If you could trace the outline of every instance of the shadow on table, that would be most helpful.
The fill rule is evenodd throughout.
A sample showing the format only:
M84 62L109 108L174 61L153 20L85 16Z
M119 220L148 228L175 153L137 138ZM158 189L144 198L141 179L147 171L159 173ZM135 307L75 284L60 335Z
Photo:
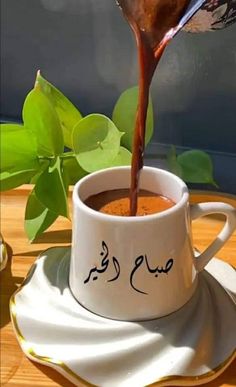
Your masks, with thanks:
M56 383L59 385L57 386L70 387L74 387L75 385L73 384L58 372L55 370L47 366L36 363L31 361L36 367L40 371L45 374L45 375ZM82 383L78 386L85 387L83 386L88 386L88 384L82 384Z
M41 243L54 243L52 244L59 243L71 243L72 232L71 229L64 229L66 230L61 230L44 232L44 233L37 237L34 243L40 244Z
M19 257L23 256L28 257L37 257L41 254L43 250L38 250L34 251L31 251L23 252L15 254L14 255L15 257Z
M53 245L50 247L55 247L55 245L63 243L71 244L71 241L72 233L71 229L64 229L66 230L50 231L46 232L41 235L35 239L35 241L31 243L32 247L34 245L47 243L51 243ZM15 254L13 256L38 257L44 250L48 250L46 249L43 249L39 250L22 252Z
M17 289L18 285L22 283L24 278L22 277L13 276L12 273L12 252L13 254L11 247L7 244L6 244L8 259L6 267L0 273L1 295L1 308L2 312L0 318L0 327L3 328L10 320L9 302L12 295Z

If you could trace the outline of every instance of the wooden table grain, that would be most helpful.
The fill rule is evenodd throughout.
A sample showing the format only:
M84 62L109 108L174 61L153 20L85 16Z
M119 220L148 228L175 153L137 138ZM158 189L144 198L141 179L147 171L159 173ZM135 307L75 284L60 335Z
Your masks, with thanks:
M8 246L9 260L6 269L2 271L0 275L1 295L1 386L11 387L22 386L54 387L58 386L69 387L74 386L58 373L49 367L40 365L27 359L21 350L15 337L10 320L9 309L9 298L22 282L30 267L41 252L49 247L56 246L65 246L70 245L71 239L71 225L70 221L60 217L53 226L41 236L34 243L30 244L27 239L24 229L24 212L27 196L31 188L30 186L23 186L19 188L2 194L1 197L1 230L4 238ZM202 218L193 223L193 230L194 244L201 252L210 242L223 226L224 217L216 215ZM224 373L215 380L204 385L208 387L229 387L236 386L236 360L227 369ZM236 209L236 197L228 195L195 192L191 194L191 202L214 201L223 201L232 204ZM236 232L218 254L217 257L236 267ZM85 387L82 383L80 387Z

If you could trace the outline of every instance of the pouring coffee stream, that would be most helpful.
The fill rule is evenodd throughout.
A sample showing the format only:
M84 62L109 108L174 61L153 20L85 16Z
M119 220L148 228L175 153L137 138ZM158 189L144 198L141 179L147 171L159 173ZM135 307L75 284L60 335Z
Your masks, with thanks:
M153 75L167 44L200 7L205 0L192 1L187 0L119 0L117 2L131 27L135 35L138 52L140 74L139 77L139 94L133 143L130 196L130 216L135 216L137 211L137 206L140 172L143 166L143 160L145 144L145 133L147 112L149 97L149 91Z

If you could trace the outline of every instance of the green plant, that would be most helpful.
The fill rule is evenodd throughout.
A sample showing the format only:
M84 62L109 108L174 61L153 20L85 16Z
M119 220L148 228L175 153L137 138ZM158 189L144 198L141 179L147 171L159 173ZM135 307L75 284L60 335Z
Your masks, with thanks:
M38 71L34 88L26 97L23 108L23 125L11 124L1 124L1 160L0 181L1 191L12 189L25 183L33 183L34 187L28 198L25 213L25 229L28 236L31 241L44 231L56 220L59 215L69 218L67 196L69 185L74 183L90 172L112 166L129 165L131 161L130 145L132 140L132 127L131 122L135 115L137 96L137 88L133 88L128 91L130 97L129 114L125 115L126 108L123 103L123 98L119 99L116 109L115 118L116 124L103 114L93 114L83 117L74 105L57 89L42 77ZM150 124L147 129L150 138L153 130L152 115L152 106L148 112ZM123 124L126 129L125 134L122 130ZM123 118L127 115L127 120Z
M131 164L131 150L138 94L138 88L136 87L127 90L121 95L114 108L112 120L104 115L100 114L93 114L83 117L79 111L62 93L46 80L38 72L33 90L27 95L23 107L23 125L13 124L1 124L1 156L0 185L1 191L12 189L25 183L33 183L34 187L28 198L25 213L25 229L29 239L33 240L44 231L56 220L59 215L69 218L67 196L69 184L73 184L87 174L107 167ZM211 159L204 153L186 153L176 157L174 147L168 157L170 168L187 181L202 182L213 182ZM150 97L147 120L146 137L146 143L150 142L153 132L153 111L152 102ZM190 168L194 156L194 168Z
M207 153L200 150L189 150L177 155L176 150L173 145L167 155L167 159L170 170L177 175L182 178L185 182L190 183L201 183L210 184L218 188L218 186L213 177L213 165L212 161L210 157Z

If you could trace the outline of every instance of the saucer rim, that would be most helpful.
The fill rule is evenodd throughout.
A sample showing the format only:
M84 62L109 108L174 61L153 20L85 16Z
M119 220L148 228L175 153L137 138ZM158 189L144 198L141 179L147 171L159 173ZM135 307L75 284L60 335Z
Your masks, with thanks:
M47 356L38 355L23 335L19 327L17 319L16 306L16 296L31 279L32 269L37 263L41 259L51 250L66 250L70 249L70 246L54 246L56 247L51 247L41 252L29 270L24 280L10 298L9 307L12 325L15 335L24 354L31 360L43 365L48 366L54 369L71 382L76 385L80 382L89 387L97 387L95 385L82 378L75 372L68 367L65 363L58 359L51 358ZM236 348L227 359L226 359L215 368L203 374L194 376L174 375L170 375L159 378L153 383L146 385L149 387L160 387L169 386L172 382L177 386L196 386L204 384L202 383L207 383L215 379L223 373L236 358ZM227 265L232 269L236 270L234 266L217 258L213 257L218 261L220 261ZM219 285L226 291L226 290L220 283Z

